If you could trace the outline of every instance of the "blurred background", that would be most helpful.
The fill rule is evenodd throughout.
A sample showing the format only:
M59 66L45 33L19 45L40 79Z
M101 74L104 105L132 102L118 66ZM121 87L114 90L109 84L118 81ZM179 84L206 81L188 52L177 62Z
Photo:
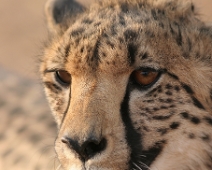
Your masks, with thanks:
M40 84L38 70L38 62L37 60L42 51L42 46L47 36L47 33L44 14L44 8L45 0L38 0L34 1L30 0L0 0L0 170L21 170L26 169L30 170L55 169L60 168L55 157L53 147L56 130L55 125L52 118ZM199 12L201 19L208 23L212 23L212 0L193 0ZM81 3L88 5L90 0L78 0Z

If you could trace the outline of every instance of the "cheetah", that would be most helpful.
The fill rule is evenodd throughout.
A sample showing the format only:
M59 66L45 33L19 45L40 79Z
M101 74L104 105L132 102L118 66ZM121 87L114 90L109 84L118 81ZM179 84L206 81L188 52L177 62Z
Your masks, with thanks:
M58 128L58 133L55 143L55 149L61 165L65 170L206 170L212 169L212 44L212 28L199 19L194 4L188 0L102 0L94 3L88 9L71 0L49 0L46 5L46 15L50 35L41 59L40 70L43 83L50 107Z

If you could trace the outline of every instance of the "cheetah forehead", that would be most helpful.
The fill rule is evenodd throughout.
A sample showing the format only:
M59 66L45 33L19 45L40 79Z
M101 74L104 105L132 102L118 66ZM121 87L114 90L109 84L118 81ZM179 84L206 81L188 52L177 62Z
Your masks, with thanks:
M167 55L171 60L172 56L181 55L177 48L173 47L164 41L167 38L173 37L169 31L171 26L176 35L176 41L182 41L180 29L180 24L171 22L172 20L186 22L191 14L194 14L194 9L193 4L188 1L183 1L185 3L178 3L182 1L165 1L162 0L158 1L152 0L148 1L142 0L124 1L117 0L115 1L101 1L94 5L77 19L76 23L70 24L70 26L60 39L59 43L53 45L59 49L56 55L58 59L58 63L69 65L69 66L73 73L77 73L78 68L84 68L94 70L97 66L103 69L107 65L107 71L111 67L114 73L116 68L118 73L128 71L130 70L130 66L139 58L141 59L146 58L147 54L153 56L157 55L163 51L163 58L158 58L161 60L167 61ZM155 49L155 46L159 47L160 51ZM116 62L120 63L118 68Z
M210 57L212 53L210 46L211 40L210 36L212 29L206 26L196 18L193 4L189 1L173 0L166 1L162 0L134 0L130 1L124 0L118 0L114 1L100 1L92 6L83 13L79 15L75 22L70 22L68 28L63 34L58 34L56 41L54 37L46 50L47 68L63 68L67 70L73 75L82 72L86 73L90 71L92 73L96 70L102 70L116 74L125 73L137 68L142 67L164 68L175 74L184 78L184 82L197 86L202 85L200 79L194 79L193 77L203 74L208 75L211 69L212 62ZM190 72L190 75L184 76L184 72ZM200 50L203 45L206 50Z

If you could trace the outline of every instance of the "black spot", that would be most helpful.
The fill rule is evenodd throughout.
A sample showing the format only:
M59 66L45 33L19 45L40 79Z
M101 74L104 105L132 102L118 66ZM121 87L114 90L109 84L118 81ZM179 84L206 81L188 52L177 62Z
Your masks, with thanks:
M124 33L125 40L127 41L131 41L135 40L138 36L136 31L129 29L127 29Z
M115 36L117 33L117 31L114 24L112 24L111 28L111 32L112 36Z
M179 86L176 85L174 88L178 93L180 90Z
M106 43L106 44L112 48L113 50L115 47L115 43L114 45L111 41L107 40Z
M100 42L100 38L98 38L94 47L92 58L94 62L95 60L97 66L99 59L99 48Z
M160 109L155 107L153 109L154 111L158 111Z
M181 83L181 85L185 90L186 92L190 94L194 94L194 92L191 87L183 83Z
M94 27L98 27L101 23L102 22L98 22L94 24Z
M200 122L200 119L196 117L192 116L194 117L190 117L192 118L190 119L192 123L197 124L201 123Z
M57 93L62 91L62 88L55 84L51 82L44 82L45 87L51 90L52 92Z
M203 118L207 121L206 122L212 126L212 118L208 117Z
M145 102L149 103L153 103L155 101L153 100L146 100Z
M194 12L195 8L194 4L192 2L191 7L192 12Z
M68 44L67 46L66 44L65 51L65 57L67 58L69 54L70 50L70 44Z
M190 52L192 48L191 40L188 38L187 40L188 48L189 53Z
M166 94L170 96L172 95L172 92L170 91L166 91Z
M128 7L127 3L122 3L120 6L121 10L123 13L127 13L128 11Z
M178 122L173 122L170 126L171 129L177 129L179 127L180 123Z
M151 11L152 17L153 15L154 20L158 20L158 18L156 14L156 12L153 8Z
M180 113L183 118L185 119L189 119L190 117L188 113L187 112L184 112Z
M196 136L192 133L189 133L188 136L190 139L194 139L195 137Z
M128 58L131 66L135 61L135 57L137 52L137 46L131 43L129 44L128 45Z
M124 26L126 25L126 23L124 18L121 14L119 18L119 23Z
M201 139L205 141L210 141L210 136L206 134L203 134L203 136L201 136Z
M148 58L148 55L149 54L145 53L141 55L141 59L143 59L143 60Z
M87 24L91 24L93 21L87 18L86 18L82 20L82 23Z
M182 35L181 30L178 24L178 35L176 40L178 45L181 46L182 46Z
M156 131L158 132L162 135L166 134L168 131L168 129L166 128L161 128Z
M156 120L165 120L169 119L172 115L167 115L165 116L159 115L151 117Z
M149 30L148 29L145 33L148 38L154 38L155 36L154 32Z
M174 87L172 85L168 84L166 84L165 88L168 89L172 89Z
M165 15L165 11L160 9L158 9L158 14L163 15Z
M176 106L172 104L173 105L168 106L171 108L177 107Z
M169 108L165 106L161 106L160 108L161 110L163 109L167 109Z
M192 98L194 105L201 109L205 110L204 106L201 104L201 102L194 97L192 97Z
M124 43L124 39L121 37L118 38L121 45L122 44Z
M156 91L159 93L163 92L161 88L160 88Z
M167 103L172 103L173 101L173 100L169 98L164 101Z
M162 28L164 28L164 24L161 22L160 21L159 26Z
M78 28L74 30L73 29L70 35L73 37L79 36L81 34L86 30L83 28Z

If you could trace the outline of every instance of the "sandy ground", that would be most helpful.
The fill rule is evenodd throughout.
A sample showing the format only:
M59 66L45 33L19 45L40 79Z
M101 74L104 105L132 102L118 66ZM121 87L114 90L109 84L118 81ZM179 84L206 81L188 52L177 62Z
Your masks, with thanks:
M36 67L36 62L38 57L41 53L41 49L42 45L46 38L47 31L46 29L43 9L46 0L35 0L37 1L29 0L0 0L0 66L6 67L27 77L35 78L37 76ZM205 21L212 22L212 0L194 0L201 16ZM89 0L80 0L80 2L84 2L89 3Z

